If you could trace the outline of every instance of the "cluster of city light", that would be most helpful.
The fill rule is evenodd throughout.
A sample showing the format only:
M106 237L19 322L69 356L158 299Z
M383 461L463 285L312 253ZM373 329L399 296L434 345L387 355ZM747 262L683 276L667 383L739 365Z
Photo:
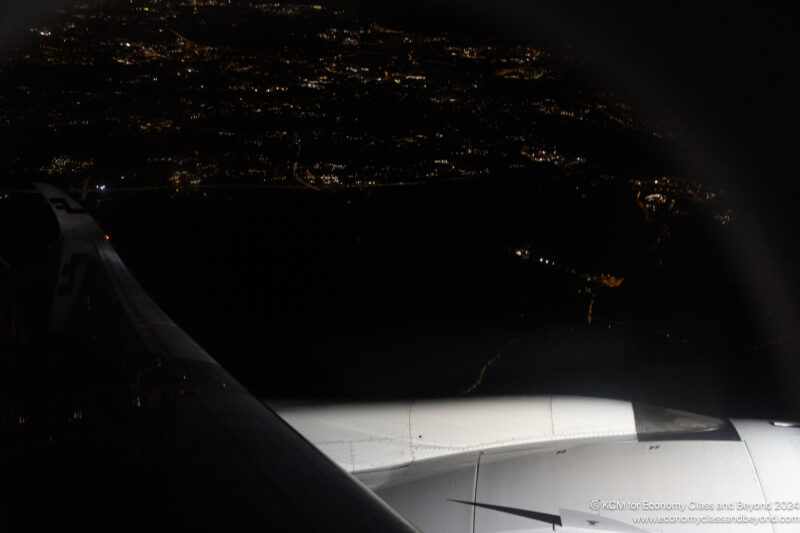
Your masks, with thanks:
M76 174L84 171L90 168L95 164L93 158L81 158L76 156L62 155L53 158L51 162L46 166L41 167L41 171L51 175L62 174Z
M61 133L103 124L123 136L161 136L166 145L176 136L200 136L201 151L215 153L207 165L201 155L143 171L135 161L115 169L141 180L143 175L171 184L176 173L193 172L204 183L228 178L286 183L298 170L315 167L312 154L348 151L347 170L303 172L305 182L329 186L353 186L471 178L484 175L531 171L544 163L565 168L586 163L586 158L571 147L542 144L536 131L517 133L510 138L503 133L503 121L525 120L533 125L541 114L569 121L597 120L618 123L610 114L633 126L630 109L595 94L578 91L566 103L560 95L520 97L482 90L484 73L510 79L508 83L537 85L542 77L560 77L555 59L539 48L520 44L480 44L444 35L424 35L384 26L350 11L333 10L317 3L233 3L211 0L185 0L174 3L134 3L105 11L77 5L58 26L30 29L41 42L24 61L33 64L84 65L89 74L118 64L121 70L100 89L75 90L70 102L48 99L48 87L24 87L30 107L16 116L0 116L10 128L26 116L46 116L51 130ZM314 22L306 35L288 23L286 30L310 42L324 43L324 52L305 53L302 47L243 51L225 43L205 42L189 27L174 28L172 23L184 8L191 8L198 21L226 9L230 16L284 18ZM374 102L381 93L383 124L401 124L411 113L402 103L408 94L430 105L412 109L423 121L396 128L388 145L383 132L364 123L374 123L374 108L360 103ZM473 117L482 130L478 136L460 129L457 118L445 134L426 122L428 113L449 113L451 117ZM95 36L98 21L149 30L129 35ZM276 158L252 168L246 167L255 146L260 151L285 154L283 161ZM392 163L373 160L377 147L404 151ZM225 155L219 153L210 136L225 142ZM213 74L223 72L224 87L216 86ZM119 115L120 107L135 109L137 114ZM83 102L91 102L93 113L87 117ZM34 106L49 101L46 113ZM74 46L73 42L92 42L90 47ZM230 128L233 122L247 127Z

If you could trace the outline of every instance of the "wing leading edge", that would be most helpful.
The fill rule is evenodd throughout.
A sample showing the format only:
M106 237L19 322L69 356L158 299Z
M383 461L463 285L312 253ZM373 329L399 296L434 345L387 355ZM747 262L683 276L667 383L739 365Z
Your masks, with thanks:
M36 484L40 494L51 494L50 511L57 516L47 520L61 524L74 522L93 530L134 523L152 530L175 526L185 530L243 530L286 529L369 531L416 531L412 526L357 480L339 468L271 410L257 400L155 305L129 272L96 222L72 198L48 184L38 182L35 186L51 206L61 228L59 279L50 316L51 343L83 343L82 335L89 336L96 346L96 337L114 333L117 344L107 344L99 357L118 362L132 379L121 395L130 396L127 408L103 411L94 430L109 433L127 438L100 438L111 445L119 461L95 461L90 457L75 470L99 500L92 503L107 511L74 513L60 508L76 500L58 490L71 488L65 474L42 469ZM98 316L97 294L109 296L112 301L104 307L102 328L85 316ZM51 451L24 455L31 464L42 464L40 459ZM134 419L134 429L118 430ZM28 499L21 504L28 509L37 506ZM17 476L24 479L24 467L18 467ZM117 468L133 470L124 476Z

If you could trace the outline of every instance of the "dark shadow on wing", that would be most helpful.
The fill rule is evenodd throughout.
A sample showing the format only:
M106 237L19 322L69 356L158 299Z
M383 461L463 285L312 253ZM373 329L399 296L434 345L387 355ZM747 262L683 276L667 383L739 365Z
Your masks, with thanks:
M54 529L139 531L146 530L294 530L409 531L415 529L351 476L341 470L255 398L180 329L150 299L124 266L98 224L73 199L47 184L35 184L55 213L61 230L58 276L46 334L16 354L21 373L16 387L4 397L2 417L3 457L0 469L12 494L6 501L5 523L13 531ZM197 301L202 302L202 288L198 286Z

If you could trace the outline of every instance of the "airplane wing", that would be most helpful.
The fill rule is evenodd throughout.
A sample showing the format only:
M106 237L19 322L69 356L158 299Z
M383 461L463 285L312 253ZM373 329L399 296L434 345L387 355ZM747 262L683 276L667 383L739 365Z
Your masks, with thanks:
M218 530L415 531L413 527L358 481L327 458L272 411L256 399L159 309L127 270L105 234L88 213L68 195L46 183L34 184L55 213L61 232L58 278L49 319L49 334L30 355L30 364L42 370L42 382L3 411L4 457L0 469L12 495L4 502L7 530L43 530L42 526L74 530Z

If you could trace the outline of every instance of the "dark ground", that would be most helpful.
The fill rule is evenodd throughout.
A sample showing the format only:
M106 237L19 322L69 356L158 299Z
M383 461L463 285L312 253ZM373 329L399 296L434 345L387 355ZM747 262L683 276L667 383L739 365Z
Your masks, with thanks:
M374 192L321 193L292 191L220 194L172 198L159 192L106 200L94 210L131 269L168 313L249 387L264 396L355 398L456 395L474 385L484 364L500 353L473 394L564 392L625 397L730 415L799 416L796 267L799 262L796 165L798 112L797 9L789 4L674 3L670 4L510 2L495 5L442 3L426 8L388 3L373 12L384 19L495 36L536 38L586 57L585 77L630 101L651 121L673 131L675 172L724 189L737 217L724 231L699 215L673 227L671 236L655 254L650 251L659 229L645 223L625 188L600 192L585 203L566 195L567 187L514 183L489 187L466 184ZM52 240L52 231L39 230L47 210L32 197L4 201L2 231L11 270L3 271L6 309L19 304L32 314L46 315L47 290L36 281L50 275L39 245ZM587 283L579 277L516 259L510 251L523 246L581 274L609 273L627 278L619 288L596 287L593 323L587 326Z
M777 364L775 354L797 344L792 330L777 338L762 330L749 295L720 244L732 230L713 221L703 204L691 205L691 214L674 222L668 239L654 248L661 226L645 219L626 183L609 183L585 199L560 183L498 179L495 183L473 182L363 191L324 192L289 190L173 195L160 192L105 198L94 211L133 273L170 316L258 396L275 398L376 399L433 396L562 393L619 397L713 413L743 416L798 416L783 380L791 368ZM618 288L587 282L586 276L601 272L626 279ZM19 260L33 262L42 251L21 250ZM524 261L513 253L518 247L530 251L532 259ZM23 288L37 290L43 303L47 293L31 282ZM539 256L558 262L557 268L538 263ZM594 297L591 324L587 324L588 305ZM43 229L38 240L49 239Z

